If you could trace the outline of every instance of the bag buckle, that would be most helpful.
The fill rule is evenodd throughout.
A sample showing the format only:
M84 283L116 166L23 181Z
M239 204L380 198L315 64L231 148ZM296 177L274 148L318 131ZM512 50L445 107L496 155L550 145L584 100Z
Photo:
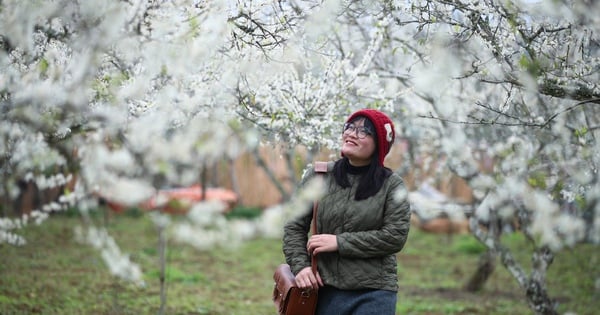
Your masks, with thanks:
M310 292L311 294L310 290L302 290L301 293L301 297L304 298L309 298L310 296Z

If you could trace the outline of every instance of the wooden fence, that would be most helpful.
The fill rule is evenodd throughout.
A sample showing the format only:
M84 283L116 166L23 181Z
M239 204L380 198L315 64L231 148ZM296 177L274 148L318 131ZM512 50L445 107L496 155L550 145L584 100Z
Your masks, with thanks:
M247 153L230 162L225 161L211 167L207 172L208 186L227 188L238 191L240 203L246 206L264 208L282 202L282 196L265 171L259 167L252 153ZM42 191L38 191L34 184L30 182L21 184L22 192L16 201L11 205L18 213L28 213L42 205L52 201L56 201L65 187L58 187ZM261 156L272 171L275 177L289 192L296 186L288 172L288 167L282 157L282 148L264 146L259 151ZM447 172L441 179L438 173L434 187L449 197L467 203L472 199L471 190L463 180ZM425 178L435 178L434 171L436 162L432 163L427 171L421 168L419 173L410 171L402 175L409 190L417 189L421 181ZM393 146L386 160L385 164L393 170L398 170L402 164L403 151L406 150L406 144L398 140ZM296 154L300 160L298 164L302 166L295 170L297 180L301 175L301 168L310 161L302 161L306 156L302 148L297 148ZM319 160L330 160L330 156L339 157L335 152L322 152L314 159ZM71 190L74 182L68 184Z

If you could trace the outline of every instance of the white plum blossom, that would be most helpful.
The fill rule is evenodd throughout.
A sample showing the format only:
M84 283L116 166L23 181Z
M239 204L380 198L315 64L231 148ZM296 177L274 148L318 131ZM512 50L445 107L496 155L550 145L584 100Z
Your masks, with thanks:
M122 253L115 240L110 236L106 230L92 226L86 228L79 226L75 228L75 237L79 242L91 245L99 251L103 260L112 274L119 278L136 284L140 286L145 286L145 284L140 266L130 260L129 255Z
M285 218L282 205L278 205L274 206L268 207L264 209L261 215L258 219L258 226L260 235L269 238L280 239L283 235L283 229L282 227L285 222L286 218Z
M17 246L22 246L26 244L28 242L22 236L18 235L6 230L0 229L0 244L6 243L7 244Z

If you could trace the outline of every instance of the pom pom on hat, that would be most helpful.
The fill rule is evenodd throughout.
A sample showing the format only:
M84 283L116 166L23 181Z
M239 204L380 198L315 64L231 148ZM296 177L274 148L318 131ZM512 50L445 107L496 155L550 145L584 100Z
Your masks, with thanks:
M370 120L374 124L376 136L377 141L378 157L379 164L383 167L384 159L390 150L395 138L395 129L393 123L387 115L380 111L373 109L363 109L353 113L345 122L349 122L353 120L357 117L362 116Z

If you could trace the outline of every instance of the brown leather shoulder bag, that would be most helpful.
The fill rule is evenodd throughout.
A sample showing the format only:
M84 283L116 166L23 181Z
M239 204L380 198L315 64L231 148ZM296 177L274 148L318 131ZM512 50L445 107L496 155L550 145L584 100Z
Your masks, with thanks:
M274 280L273 301L277 309L279 315L312 315L315 313L318 297L318 290L308 289L302 289L298 287L295 282L295 277L288 264L282 264L277 267L273 276ZM316 222L318 203L314 201L312 217L311 232L314 236L317 232ZM328 170L328 162L315 162L315 172L322 173ZM317 274L317 266L316 255L311 256L311 266L313 274Z

